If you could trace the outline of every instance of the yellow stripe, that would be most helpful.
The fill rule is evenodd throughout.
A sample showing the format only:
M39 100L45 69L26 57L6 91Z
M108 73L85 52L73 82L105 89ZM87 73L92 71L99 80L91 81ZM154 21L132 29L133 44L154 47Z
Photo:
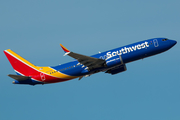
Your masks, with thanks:
M35 65L34 65L25 59L20 56L11 50L9 49L5 51L7 51L7 52L14 56L14 57L19 59L19 60L32 67L35 67Z
M49 67L37 67L36 68L40 70L38 71L40 71L51 76L59 78L70 79L76 78L76 76L71 76L67 75L55 70L56 69L53 69Z
M9 49L5 51L7 51L7 52L14 56L14 57L18 59L27 65L31 67L40 72L44 72L43 73L54 77L68 79L72 79L77 77L75 76L71 76L61 73L60 72L53 69L49 67L39 67L34 65L25 59L20 56L11 50Z

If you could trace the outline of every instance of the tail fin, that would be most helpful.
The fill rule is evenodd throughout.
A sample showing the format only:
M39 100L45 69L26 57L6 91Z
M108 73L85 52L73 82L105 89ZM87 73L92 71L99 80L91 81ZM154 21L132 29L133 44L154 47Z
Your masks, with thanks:
M17 74L19 75L28 76L32 75L35 71L33 68L37 67L36 66L26 60L11 50L9 49L7 50L4 51L4 52L9 61Z

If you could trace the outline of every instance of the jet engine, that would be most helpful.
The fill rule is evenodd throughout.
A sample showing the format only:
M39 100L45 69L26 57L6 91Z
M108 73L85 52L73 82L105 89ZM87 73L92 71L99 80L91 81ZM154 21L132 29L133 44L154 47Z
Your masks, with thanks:
M127 69L125 64L123 64L119 66L106 71L106 73L112 74L112 75L122 72L126 71Z

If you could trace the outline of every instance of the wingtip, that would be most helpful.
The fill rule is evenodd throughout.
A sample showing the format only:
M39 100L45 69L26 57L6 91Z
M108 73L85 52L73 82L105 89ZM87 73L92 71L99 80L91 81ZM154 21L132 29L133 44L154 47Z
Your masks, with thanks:
M65 53L69 53L70 51L61 44L60 45L62 49L63 49Z

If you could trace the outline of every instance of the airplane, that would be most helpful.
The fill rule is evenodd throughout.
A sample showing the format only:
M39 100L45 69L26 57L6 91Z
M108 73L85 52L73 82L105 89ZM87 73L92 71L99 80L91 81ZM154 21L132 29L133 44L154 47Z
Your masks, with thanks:
M110 50L103 52L90 56L88 56L76 53L71 51L66 48L61 44L60 45L64 51L66 53L63 55L67 55L75 59L75 60L72 61L67 63L55 66L48 66L44 67L36 66L9 49L5 50L4 51L5 54L12 66L13 67L16 74L9 74L8 76L14 79L13 84L26 84L30 85L54 83L61 82L77 78L80 80L84 77L86 77L99 72L103 72L108 73L112 75L123 72L127 70L126 65L127 63L146 58L166 51L173 47L177 42L178 41L168 39L166 38L152 38L154 39L150 39L138 42L128 45Z

